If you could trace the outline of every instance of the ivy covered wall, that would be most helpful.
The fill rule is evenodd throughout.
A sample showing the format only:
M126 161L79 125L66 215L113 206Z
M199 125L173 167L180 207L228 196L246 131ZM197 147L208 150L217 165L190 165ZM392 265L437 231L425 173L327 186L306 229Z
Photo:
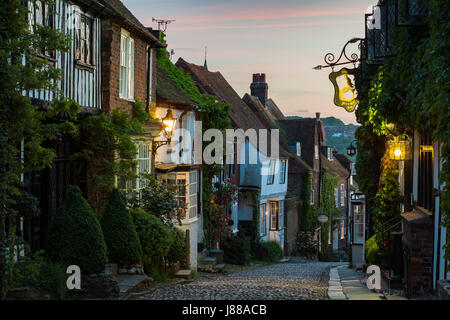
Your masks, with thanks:
M369 209L373 215L376 206L386 214L391 209L380 207L380 199L393 185L383 182L386 178L386 164L381 161L385 150L384 144L389 134L388 128L394 128L396 133L410 132L416 130L432 132L434 141L442 142L440 183L445 184L441 198L441 208L444 218L444 225L450 227L450 164L448 160L450 153L450 100L449 62L450 58L450 25L449 21L450 3L445 0L429 1L429 12L426 26L405 28L397 27L392 29L392 50L396 55L385 59L382 67L370 66L363 62L363 73L355 80L361 102L356 113L358 122L362 125L356 132L358 143L358 155L356 165L358 183L372 205ZM450 237L447 235L446 258L450 259Z

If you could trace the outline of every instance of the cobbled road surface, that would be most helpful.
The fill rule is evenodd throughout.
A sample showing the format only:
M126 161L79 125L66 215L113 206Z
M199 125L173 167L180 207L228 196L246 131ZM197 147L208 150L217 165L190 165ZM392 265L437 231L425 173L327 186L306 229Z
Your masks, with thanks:
M199 273L199 278L191 283L179 284L165 288L161 288L150 294L142 296L139 299L160 300L229 300L233 299L254 300L317 300L328 299L327 293L330 267L338 265L340 263L314 262L290 262L267 266L252 267L242 271L238 271L225 274L215 274Z

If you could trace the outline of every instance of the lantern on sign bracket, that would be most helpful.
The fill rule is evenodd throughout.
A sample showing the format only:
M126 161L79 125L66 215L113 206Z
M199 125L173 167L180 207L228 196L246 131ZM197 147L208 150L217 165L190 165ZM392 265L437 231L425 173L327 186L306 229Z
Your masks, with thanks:
M388 141L387 142L387 149L389 154L389 158L392 160L402 161L411 159L411 142L409 137L405 134L398 136L394 136L394 138Z
M334 95L334 104L341 107L345 108L349 112L353 112L358 104L357 93L356 89L354 85L354 69L341 68L339 71L330 73L329 78L332 83L334 87L335 94Z

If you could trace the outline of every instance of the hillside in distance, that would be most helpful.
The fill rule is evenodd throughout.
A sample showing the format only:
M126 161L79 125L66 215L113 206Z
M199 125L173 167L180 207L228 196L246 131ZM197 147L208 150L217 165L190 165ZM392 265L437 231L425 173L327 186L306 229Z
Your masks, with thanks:
M335 117L327 117L319 119L323 122L325 128L326 142L327 145L331 146L340 153L347 155L346 150L347 148L355 138L354 137L355 131L358 125L350 124L346 124L341 120ZM302 117L294 116L289 116L285 119L302 119ZM350 158L355 162L356 156ZM353 145L356 146L356 144Z

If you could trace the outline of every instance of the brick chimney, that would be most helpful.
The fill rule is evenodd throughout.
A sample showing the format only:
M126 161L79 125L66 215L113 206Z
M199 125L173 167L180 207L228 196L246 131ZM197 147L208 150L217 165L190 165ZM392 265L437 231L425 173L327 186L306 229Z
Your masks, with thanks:
M256 73L258 74L253 74L253 81L250 86L251 91L251 95L254 96L258 97L263 106L266 107L268 98L268 85L266 82L266 75L263 73Z
M320 112L316 112L316 120L319 121L320 121Z

